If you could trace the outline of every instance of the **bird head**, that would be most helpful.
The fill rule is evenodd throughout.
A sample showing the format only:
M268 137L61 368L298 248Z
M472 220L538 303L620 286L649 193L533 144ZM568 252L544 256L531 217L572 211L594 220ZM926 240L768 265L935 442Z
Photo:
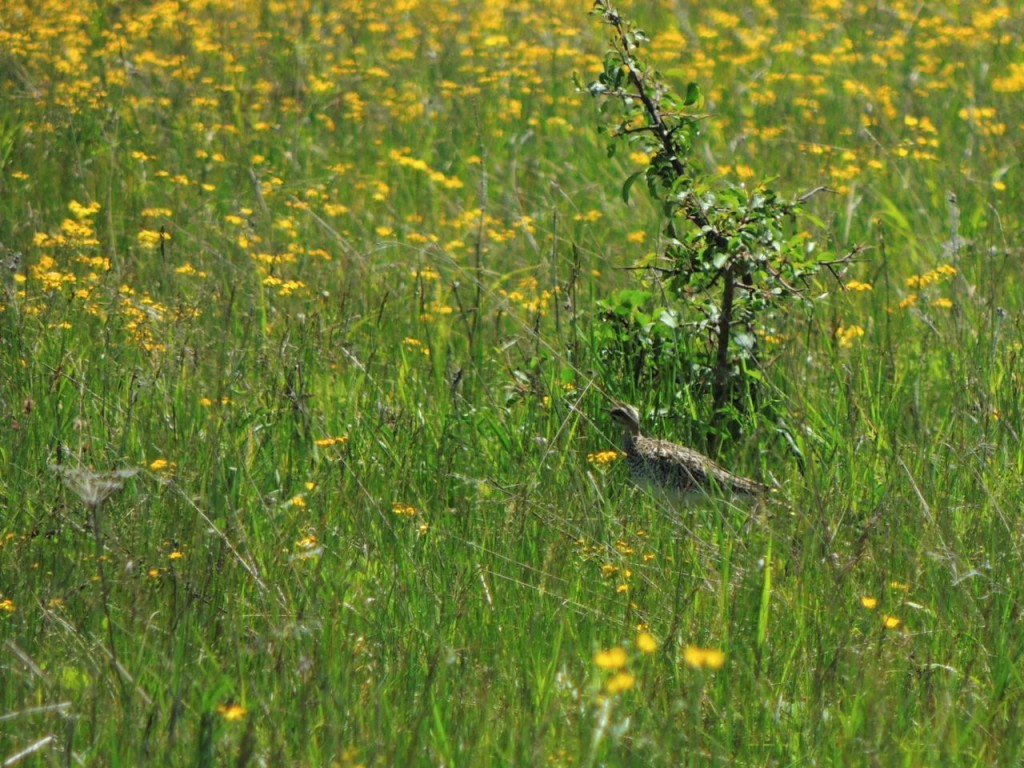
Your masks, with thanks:
M619 403L612 407L608 412L612 419L630 434L635 436L639 434L640 424L640 420L639 413L634 406L624 403Z

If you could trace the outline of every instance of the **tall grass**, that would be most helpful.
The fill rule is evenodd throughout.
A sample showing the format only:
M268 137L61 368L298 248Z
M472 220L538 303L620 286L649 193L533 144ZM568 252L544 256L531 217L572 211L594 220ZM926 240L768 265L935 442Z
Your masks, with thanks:
M601 299L655 277L631 269L659 236L658 212L638 195L624 208L618 188L641 159L606 155L591 101L573 91L571 74L600 67L601 31L578 4L52 3L0 9L0 253L4 268L0 327L0 755L11 764L202 764L345 765L1010 764L1021 759L1021 421L1020 18L993 2L853 6L648 4L638 9L666 77L700 81L709 97L703 152L725 175L799 193L823 183L836 191L815 201L821 232L838 250L868 244L864 260L821 288L811 316L778 317L766 377L786 407L744 442L723 445L723 461L779 486L768 505L742 510L715 498L680 508L631 486L610 452L619 440L602 410L612 397L638 402L655 432L684 442L700 438L700 409L677 384L685 370L637 381L596 343Z

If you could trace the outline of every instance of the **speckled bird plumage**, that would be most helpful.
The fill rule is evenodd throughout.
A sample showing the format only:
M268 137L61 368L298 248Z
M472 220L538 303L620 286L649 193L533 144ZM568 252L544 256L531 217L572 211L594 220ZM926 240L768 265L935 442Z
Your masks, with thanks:
M760 483L731 473L708 457L694 450L667 440L646 437L640 433L639 413L636 408L627 404L618 404L609 411L612 419L624 429L623 450L634 480L639 484L679 493L712 489L714 487L737 494L758 495L766 493L769 489Z

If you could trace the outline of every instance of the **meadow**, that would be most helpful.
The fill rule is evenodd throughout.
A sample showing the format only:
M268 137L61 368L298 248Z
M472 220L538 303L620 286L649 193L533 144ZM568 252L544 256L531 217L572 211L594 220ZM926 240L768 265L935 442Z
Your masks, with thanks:
M1024 17L999 0L650 2L621 5L651 36L648 54L676 90L698 82L705 96L697 158L722 179L795 198L822 185L799 224L830 254L858 254L807 285L808 302L768 316L757 340L765 398L726 439L708 442L708 399L688 386L688 370L643 341L669 321L653 308L673 301L651 259L663 246L665 220L639 184L625 202L621 186L648 158L624 148L610 157L596 101L575 85L599 73L608 33L583 2L172 0L125 3L9 0L0 7L0 754L3 765L616 766L723 765L1014 765L1024 760L1024 539L1022 183ZM637 404L651 432L710 451L736 471L775 485L771 498L750 510L714 496L681 504L631 485L606 408L616 399Z

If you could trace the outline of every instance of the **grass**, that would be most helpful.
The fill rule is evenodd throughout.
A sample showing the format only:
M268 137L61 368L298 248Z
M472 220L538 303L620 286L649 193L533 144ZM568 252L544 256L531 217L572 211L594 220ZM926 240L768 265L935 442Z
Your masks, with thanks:
M769 505L750 514L719 499L679 509L628 485L621 465L598 459L619 441L603 410L612 397L638 402L655 432L700 446L702 410L677 369L640 379L600 339L599 301L651 277L626 269L655 247L662 222L637 189L625 208L618 187L641 159L607 155L592 101L573 90L571 72L594 73L605 42L581 4L256 4L252 3L6 4L0 16L0 252L5 268L0 313L0 753L6 764L340 765L1014 764L1022 757L1021 419L1021 19L995 2L869 6L730 3L708 10L668 3L637 9L668 79L699 82L710 100L703 155L725 175L798 193L825 183L836 191L813 202L828 248L871 247L842 281L822 281L812 313L775 318L763 345L771 395L785 406L721 449L730 467L780 486Z

